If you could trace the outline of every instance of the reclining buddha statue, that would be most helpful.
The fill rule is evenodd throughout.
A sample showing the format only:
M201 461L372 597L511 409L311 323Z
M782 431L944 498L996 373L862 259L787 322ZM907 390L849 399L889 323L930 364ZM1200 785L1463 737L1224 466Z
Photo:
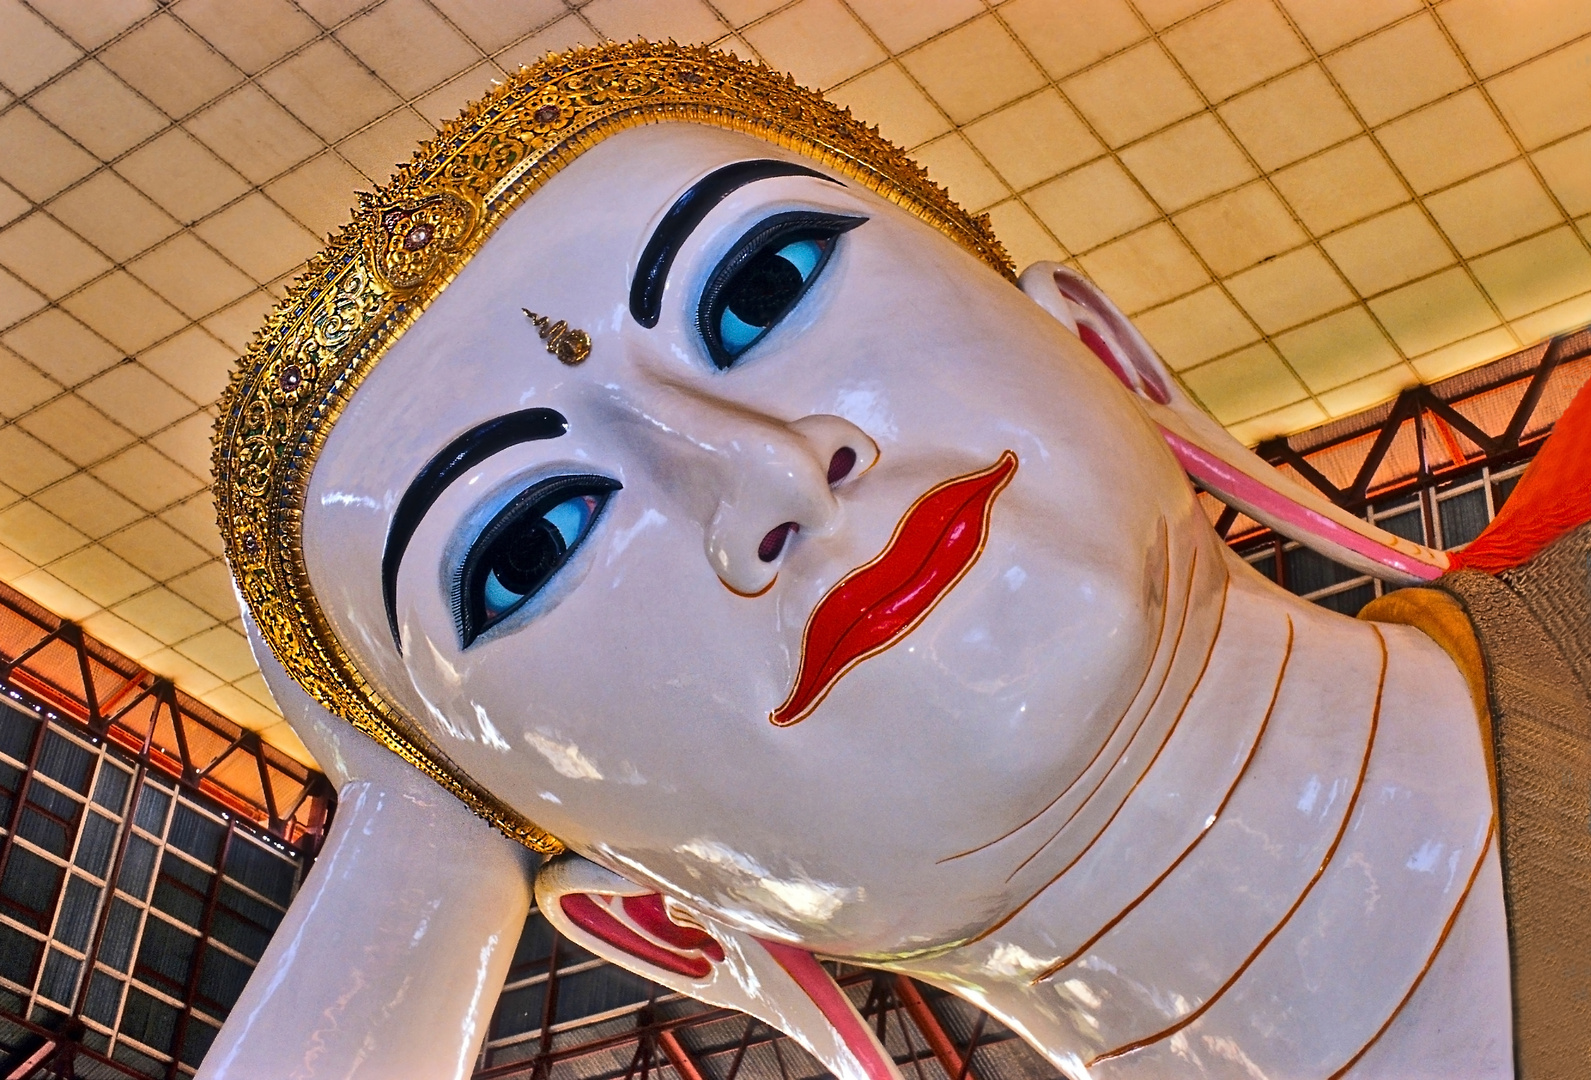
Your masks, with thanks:
M747 1012L792 1035L844 1080L890 1080L896 1067L816 957L912 975L993 1013L1073 1079L1591 1076L1591 606L1591 397L1581 394L1490 531L1459 555L1424 549L1346 513L1259 461L1190 400L1133 326L1089 280L1052 262L1016 273L985 219L967 214L878 132L769 69L699 48L632 42L549 56L475 104L362 203L267 320L224 396L215 449L217 510L253 644L283 712L343 789L327 845L200 1072L200 1077L465 1077L531 902L577 944L679 992ZM1400 588L1353 620L1288 595L1231 554L1199 507L1190 478L1255 519Z

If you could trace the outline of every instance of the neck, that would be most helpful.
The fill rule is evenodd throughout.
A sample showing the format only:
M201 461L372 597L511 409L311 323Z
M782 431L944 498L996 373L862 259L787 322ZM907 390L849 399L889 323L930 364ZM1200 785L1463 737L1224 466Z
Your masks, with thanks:
M1273 588L1219 545L1171 570L1166 630L1137 698L1095 762L1044 810L1000 839L958 857L1003 874L1029 899L969 943L900 966L986 1007L1026 1035L1070 1076L1114 1076L1211 1075L1257 1067L1250 1075L1339 1076L1376 1061L1377 1043L1406 1041L1404 1014L1429 979L1486 982L1465 992L1507 1023L1507 973L1489 783L1472 701L1454 663L1420 632L1345 619ZM1473 1019L1496 1042L1495 1019Z

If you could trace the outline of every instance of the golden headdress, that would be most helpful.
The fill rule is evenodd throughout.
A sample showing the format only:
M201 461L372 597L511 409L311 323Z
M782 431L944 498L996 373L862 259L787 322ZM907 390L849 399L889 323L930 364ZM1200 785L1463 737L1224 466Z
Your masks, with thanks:
M506 834L538 851L557 852L563 845L476 784L414 723L384 701L341 646L318 604L307 574L303 551L303 509L310 473L331 427L364 377L518 204L584 151L615 132L644 124L679 120L745 132L803 154L921 217L1010 279L1014 270L985 218L966 214L898 148L839 108L766 67L701 48L638 41L551 55L495 89L418 150L383 189L362 195L351 222L328 241L252 341L222 399L214 450L215 498L229 563L259 630L286 671L316 700L426 773Z

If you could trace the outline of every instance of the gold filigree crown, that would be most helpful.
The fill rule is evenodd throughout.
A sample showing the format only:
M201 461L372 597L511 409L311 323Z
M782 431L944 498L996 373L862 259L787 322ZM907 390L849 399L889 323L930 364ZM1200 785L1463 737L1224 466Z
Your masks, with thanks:
M214 449L215 493L220 527L231 568L260 632L288 673L316 700L427 774L506 834L540 852L557 852L563 845L475 783L415 723L383 699L343 649L315 597L303 556L303 512L310 473L333 423L377 360L434 300L513 209L583 152L613 133L644 124L681 121L741 131L801 153L914 213L1011 279L1014 269L985 218L967 214L896 146L831 103L767 68L702 48L638 41L554 54L520 72L450 123L375 193L361 193L354 215L308 266L253 340L222 398Z

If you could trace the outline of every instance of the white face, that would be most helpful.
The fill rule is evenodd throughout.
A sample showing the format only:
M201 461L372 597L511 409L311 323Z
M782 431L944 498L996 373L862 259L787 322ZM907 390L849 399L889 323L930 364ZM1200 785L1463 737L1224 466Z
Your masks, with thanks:
M1198 510L1155 430L1086 347L1009 283L911 214L793 154L735 133L670 122L622 132L583 155L516 211L359 388L315 466L306 509L306 556L315 593L362 671L478 782L582 853L743 927L837 953L876 955L943 944L993 922L1032 892L1031 874L1007 884L937 860L998 837L1042 807L1088 763L1139 683L1159 626L1165 545L1194 543ZM800 165L732 188L691 230L662 228L676 249L651 328L632 313L632 284L649 243L679 196L722 168L750 160ZM842 635L827 678L770 723L796 684L813 612L841 580L882 553L900 526L900 542L874 575L834 594L813 624L808 683L822 638ZM550 356L522 307L590 332L591 357L573 368ZM404 545L388 545L400 500L424 476L433 494ZM1009 466L1009 484L970 481L934 502L922 498L946 481ZM470 432L466 468L439 469L438 453ZM388 554L399 653L383 594L383 548ZM907 512L952 503L948 529ZM857 601L894 594L894 614ZM479 426L533 408L548 413Z

